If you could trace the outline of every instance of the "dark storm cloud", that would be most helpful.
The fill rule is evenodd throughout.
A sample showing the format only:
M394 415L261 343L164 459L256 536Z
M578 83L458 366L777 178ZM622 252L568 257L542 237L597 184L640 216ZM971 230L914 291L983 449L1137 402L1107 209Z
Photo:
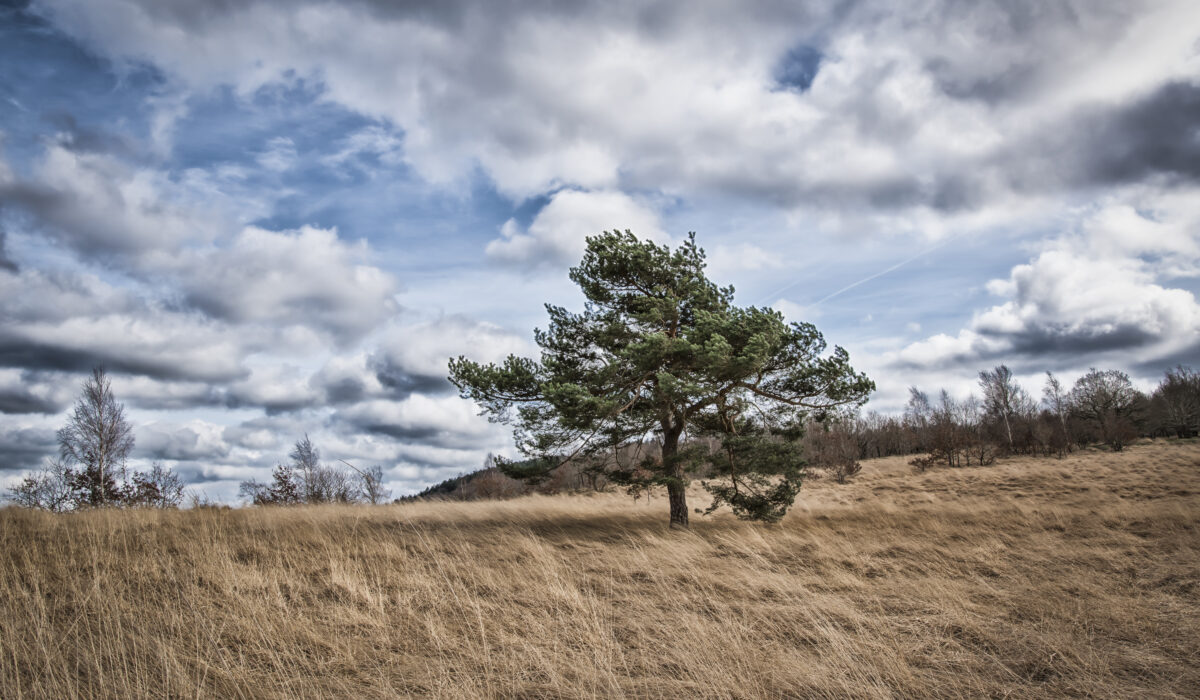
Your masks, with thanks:
M338 405L357 402L366 397L366 389L362 380L347 377L334 380L322 386L328 403Z
M386 358L379 358L375 365L376 375L381 384L388 388L393 398L404 398L415 393L428 394L447 394L455 390L445 374L433 375L414 372L388 362Z
M211 472L207 464L199 462L180 461L172 464L171 469L187 484L191 486L199 486L227 480L228 477L217 475Z
M55 429L45 428L6 428L0 424L0 471L15 471L38 468L42 463L44 458L56 454L58 445Z
M128 398L126 402L131 406L146 410L165 411L184 411L193 409L223 406L229 407L229 403L221 389L209 386L202 390L181 395L173 394L165 390L161 394L140 396L133 398Z
M1120 350L1131 350L1146 347L1160 340L1160 336L1134 324L1125 324L1101 329L1058 329L1051 327L1032 327L1015 333L979 328L980 334L988 338L1004 341L1007 348L1003 353L992 353L992 357L1008 354L1042 357L1060 356L1069 359Z
M65 407L52 400L23 391L0 390L0 413L11 414L52 414L60 412Z
M1167 370L1182 366L1200 370L1200 339L1182 349L1147 361L1136 362L1132 367L1134 373L1139 375L1161 377Z
M1118 110L1105 122L1090 129L1090 137L1079 149L1084 156L1081 170L1100 184L1135 182L1160 174L1194 182L1200 180L1200 85L1172 81L1141 100Z
M1032 371L1055 370L1077 367L1081 358L1105 356L1137 356L1139 351L1151 351L1170 337L1160 329L1153 330L1133 322L1107 321L1066 327L1048 319L1031 318L1016 330L991 327L986 323L973 323L973 336L960 336L952 351L944 350L926 355L921 353L903 355L888 365L898 371L926 369L972 368L998 362L1010 363L1016 368L1027 368ZM1156 358L1150 365L1156 367L1174 360Z
M197 432L189 428L181 428L173 430L163 430L152 426L138 431L135 457L139 456L176 461L211 461L223 459L230 454L230 446L222 442L203 441Z
M1082 358L1101 356L1105 354L1149 348L1162 341L1162 337L1135 325L1128 324L1104 329L1061 329L1031 326L1015 332L979 330L980 341L964 348L957 354L938 357L935 362L900 361L891 366L898 370L909 370L956 367L970 369L1001 362L1009 364L1020 371L1059 370L1076 367Z
M2 223L0 223L0 270L4 270L15 273L20 271L15 262L11 260L8 256L6 248L6 240L7 234L3 227Z
M3 373L3 378L0 384L0 413L11 414L54 414L62 412L69 406L70 394L61 374L30 371L14 372L8 371Z
M429 426L404 426L381 422L375 422L369 418L365 417L348 421L353 428L377 434L384 435L404 441L431 444L442 447L449 446L459 446L456 444L448 445L436 438L445 435L444 431L438 428Z
M448 423L399 421L389 415L379 415L367 408L356 407L334 414L334 421L342 431L352 434L364 432L391 438L409 446L423 446L453 450L471 450L479 445L479 435L475 432L463 432L464 426Z
M25 341L19 338L7 337L0 337L0 366L34 370L44 370L85 372L100 364L106 364L105 360L112 360L120 358L103 357L94 352ZM120 368L113 364L112 369L129 370L128 364L124 363Z
M371 357L367 371L371 371L378 385L371 381L368 387L368 378L356 376L329 376L320 372L310 380L311 386L320 392L327 404L343 406L374 398L401 400L416 394L433 395L443 395L453 392L454 388L444 375L426 375L412 372L402 367L391 364L386 358Z
M661 34L673 30L681 17L692 11L721 14L753 11L765 20L800 19L811 16L812 12L801 4L780 0L756 0L744 3L736 8L717 3L696 3L686 8L665 0L646 2L576 2L566 3L554 0L416 0L347 0L343 4L347 7L366 10L371 17L381 20L406 20L429 24L451 30L461 29L467 19L473 17L507 19L531 16L569 18L597 14L599 10L612 10L627 17L648 34ZM295 4L284 0L259 0L249 3L236 0L157 0L145 4L147 14L192 29L201 28L250 4L288 8ZM842 6L856 4L850 2L833 3Z
M124 353L122 348L109 348L97 337L88 347L69 347L27 340L22 338L0 335L0 366L36 370L50 370L86 373L96 366L105 366L109 371L169 380L229 380L245 375L244 370L218 366L204 367L172 355L149 352L137 356ZM198 354L188 360L197 359Z
M314 407L317 399L310 397L260 398L242 395L234 389L229 394L224 406L231 409L248 408L262 408L268 416L293 413Z
M1033 139L1005 144L1004 151L990 166L998 169L1014 190L1041 193L1075 190L1082 187L1111 186L1164 181L1168 184L1195 183L1200 181L1200 86L1185 82L1171 82L1157 88L1144 97L1124 105L1097 105L1077 110L1061 120L1047 125Z
M929 204L935 209L942 212L955 212L973 209L985 203L988 195L986 186L977 179L973 173L963 173L958 175L939 178L929 197Z
M54 188L31 182L18 181L9 183L0 183L0 212L19 212L40 221L53 221L56 212L63 207L69 205L71 199Z

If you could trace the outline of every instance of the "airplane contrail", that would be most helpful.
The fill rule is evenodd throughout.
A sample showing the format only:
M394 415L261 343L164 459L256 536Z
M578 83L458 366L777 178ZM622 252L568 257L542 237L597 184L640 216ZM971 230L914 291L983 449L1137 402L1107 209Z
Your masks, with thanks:
M854 288L885 275L898 269L941 247L945 243L939 243L897 263L881 271L847 285L827 295L809 306L818 306ZM797 280L764 297L758 304L765 303L791 289L802 281Z

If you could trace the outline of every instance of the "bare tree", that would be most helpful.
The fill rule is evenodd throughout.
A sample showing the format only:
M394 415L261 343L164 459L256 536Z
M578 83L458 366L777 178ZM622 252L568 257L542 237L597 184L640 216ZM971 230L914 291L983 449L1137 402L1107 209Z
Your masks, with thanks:
M930 424L933 418L934 411L927 394L912 385L909 389L910 397L905 409L905 422L915 437L914 446L917 451L925 451L929 449L930 435Z
M1135 423L1139 417L1144 403L1144 398L1133 386L1127 374L1116 370L1099 371L1092 367L1088 373L1078 379L1071 392L1071 401L1074 413L1098 429L1103 442L1116 451L1120 451L1128 440L1136 436Z
M1009 450L1013 451L1015 447L1013 423L1016 417L1032 409L1032 402L1025 391L1015 382L1011 370L1002 364L990 371L980 371L979 376L979 384L983 393L983 400L985 409L989 415L999 420L1002 425Z
M1156 427L1163 432L1172 433L1179 437L1188 437L1200 433L1200 374L1184 366L1179 366L1173 370L1168 370L1163 380L1155 390L1151 398L1151 409Z
M177 507L183 500L183 481L172 470L155 461L150 471L126 473L126 460L134 445L132 427L125 418L123 405L115 399L105 369L97 366L83 383L81 395L63 428L57 432L61 460L51 461L47 468L25 477L21 484L10 492L10 498L19 505L58 512L75 508L107 506L133 506L167 508Z
M1043 403L1056 418L1060 429L1063 446L1069 449L1071 442L1071 437L1067 422L1067 418L1071 409L1069 392L1063 387L1061 383L1051 372L1047 371L1045 384L1043 388Z
M303 439L296 442L289 456L292 460L292 468L300 473L302 501L308 503L317 503L325 500L319 472L321 471L320 458L320 452L311 441L306 433Z
M1069 396L1067 391L1051 371L1046 371L1046 382L1043 388L1043 402L1052 413L1059 418L1064 429L1066 428L1066 416L1069 411Z
M384 503L391 497L391 490L383 486L383 478L382 467L377 464L362 471L345 460L338 460L348 466L357 474L359 481L358 491L361 498L373 505Z
M292 463L277 465L272 476L272 482L268 484L250 480L241 482L239 495L254 505L282 505L362 502L381 503L390 498L390 490L383 486L382 467L374 466L364 471L340 459L353 473L336 466L321 464L319 451L307 435L297 441L289 455Z
M134 445L132 427L125 418L123 405L115 399L104 367L96 367L83 383L81 396L69 417L67 424L57 434L62 459L67 465L80 464L81 470L72 474L70 481L76 492L79 505L98 506L116 503L121 499L121 491L116 479L118 469L124 481L126 459Z

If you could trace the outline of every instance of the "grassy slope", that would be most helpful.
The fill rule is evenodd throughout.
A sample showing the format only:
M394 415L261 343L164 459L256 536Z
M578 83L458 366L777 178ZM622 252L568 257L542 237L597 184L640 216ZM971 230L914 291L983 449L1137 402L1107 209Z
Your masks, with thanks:
M667 531L665 498L635 503L623 496L531 497L508 502L187 512L100 512L58 517L7 509L0 516L0 697L49 696L521 696L810 697L1030 696L1173 697L1200 696L1200 443L1136 445L1122 455L1088 451L1062 460L1011 460L989 468L911 474L902 459L876 460L849 486L815 481L781 526L745 524L726 516L697 518L690 534Z

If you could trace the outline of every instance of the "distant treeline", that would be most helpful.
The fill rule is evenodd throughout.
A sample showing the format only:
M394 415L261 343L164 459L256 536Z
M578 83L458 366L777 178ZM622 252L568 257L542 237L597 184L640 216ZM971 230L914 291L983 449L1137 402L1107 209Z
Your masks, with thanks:
M1081 445L1101 444L1117 452L1136 437L1191 437L1200 434L1200 374L1181 366L1169 371L1149 396L1137 390L1123 371L1090 369L1068 389L1051 373L1047 371L1039 400L1015 380L1008 368L1003 365L979 373L980 394L957 400L942 389L933 397L914 386L902 416L886 416L873 412L860 416L848 416L832 422L825 429L852 441L859 458L925 453L929 465L941 463L951 467L990 463L997 456L1010 455L1061 456Z
M978 373L979 392L958 400L943 389L931 394L917 387L910 387L908 403L902 415L852 412L810 417L803 441L808 462L841 483L859 471L859 460L893 456L913 456L912 465L918 471L937 466L956 467L985 466L1006 455L1063 456L1084 445L1102 445L1117 452L1137 437L1194 437L1200 434L1200 374L1184 366L1167 371L1158 386L1148 395L1136 389L1125 372L1091 369L1068 388L1048 371L1038 397L1019 383L1006 365ZM489 456L482 469L445 480L403 500L508 498L530 493L605 490L611 486L593 461L568 460L544 482L532 485L505 475ZM628 447L626 453L653 451L652 445ZM611 459L614 465L628 461L619 454Z
M917 387L910 387L906 409L899 415L852 411L810 416L804 428L803 447L808 464L841 483L860 471L859 460L911 454L913 468L984 466L1005 455L1062 456L1081 446L1099 444L1117 452L1136 437L1194 437L1200 434L1200 373L1182 365L1168 371L1149 395L1138 391L1123 371L1091 369L1068 388L1048 371L1038 397L1017 382L1009 368L1003 365L978 373L979 392L958 400L943 389L932 395ZM176 474L156 463L150 472L126 475L122 465L133 444L132 431L112 393L104 370L98 367L84 384L83 395L59 436L63 458L27 477L7 495L18 504L56 511L102 506L176 507L182 500L183 484ZM612 487L605 470L633 468L657 457L658 443L625 445L613 454L569 459L538 483L509 478L504 472L519 473L528 462L509 462L501 470L490 455L480 470L457 476L397 501L433 499L469 500L513 497L526 494L606 490ZM326 503L383 503L391 500L380 465L360 469L346 462L336 465L322 463L316 446L305 435L289 454L290 462L278 465L267 483L250 480L241 483L240 495L254 506ZM685 445L698 454L720 448L716 440L699 438ZM689 475L702 480L709 476L699 459Z
M306 434L302 440L297 441L289 455L291 462L278 464L273 471L271 482L264 483L251 479L240 483L239 495L253 505L289 505L335 503L355 503L378 504L388 502L391 491L384 486L382 466L375 465L364 470L342 460L340 465L325 464L321 462L320 452Z

